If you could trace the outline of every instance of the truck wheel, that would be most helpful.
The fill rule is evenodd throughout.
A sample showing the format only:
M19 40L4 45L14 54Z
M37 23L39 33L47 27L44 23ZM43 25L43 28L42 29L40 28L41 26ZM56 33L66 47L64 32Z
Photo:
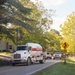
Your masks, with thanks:
M12 63L12 66L15 66L15 63Z
M32 59L28 58L26 65L29 65L27 66L31 65L31 60Z
M42 64L43 64L43 60L39 60L39 63Z

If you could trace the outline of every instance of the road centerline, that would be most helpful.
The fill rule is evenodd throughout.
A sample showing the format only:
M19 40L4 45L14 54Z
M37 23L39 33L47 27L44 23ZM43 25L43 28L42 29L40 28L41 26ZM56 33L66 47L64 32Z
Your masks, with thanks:
M19 67L15 68L17 67L14 68L5 70L6 71L1 71L0 74L12 71L20 69L25 68L24 65L23 67Z

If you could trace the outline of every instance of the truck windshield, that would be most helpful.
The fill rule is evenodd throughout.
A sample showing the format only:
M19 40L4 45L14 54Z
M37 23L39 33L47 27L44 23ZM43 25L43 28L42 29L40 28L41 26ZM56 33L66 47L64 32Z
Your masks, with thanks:
M61 52L55 52L55 54L61 54Z
M27 50L27 46L19 46L18 45L17 50Z

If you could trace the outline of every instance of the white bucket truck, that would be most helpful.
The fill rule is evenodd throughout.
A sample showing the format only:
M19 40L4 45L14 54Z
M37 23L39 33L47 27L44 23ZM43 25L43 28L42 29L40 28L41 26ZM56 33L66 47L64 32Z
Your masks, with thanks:
M43 54L42 47L40 44L34 43L28 43L25 45L21 45L17 46L17 49L15 53L13 54L12 59L12 66L16 66L14 65L22 63L23 64L30 65L32 63L40 61L38 62L40 63L44 63L45 62L45 58Z

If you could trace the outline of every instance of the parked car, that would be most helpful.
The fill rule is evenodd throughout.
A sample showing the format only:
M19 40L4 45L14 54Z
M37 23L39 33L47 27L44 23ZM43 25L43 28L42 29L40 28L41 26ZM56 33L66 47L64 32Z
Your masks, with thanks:
M62 56L62 52L56 52L54 53L52 58L55 59L56 58L60 58L61 60Z
M51 59L52 57L53 56L49 53L51 52L44 52L45 58L46 59Z

